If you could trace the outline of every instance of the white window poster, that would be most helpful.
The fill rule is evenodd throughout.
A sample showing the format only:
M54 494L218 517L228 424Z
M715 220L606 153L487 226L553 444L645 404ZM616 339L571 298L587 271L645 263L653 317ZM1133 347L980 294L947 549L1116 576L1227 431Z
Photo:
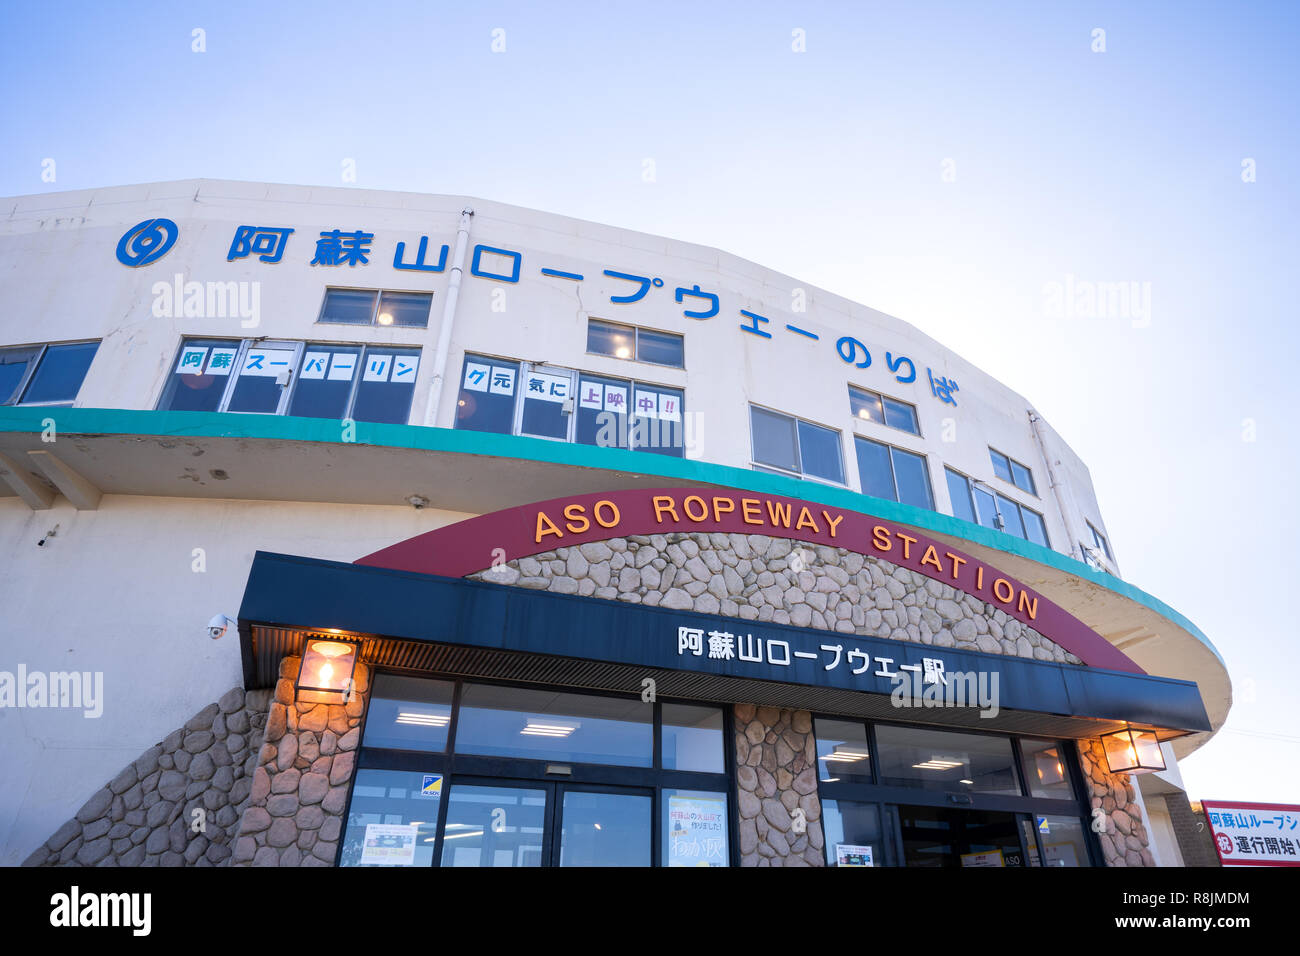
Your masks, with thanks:
M368 824L366 828L360 865L411 866L415 861L415 845L419 825Z
M668 866L727 866L726 803L722 795L685 795L673 794L668 796Z
M874 867L872 846L864 845L836 844L835 849L836 866L841 867Z
M475 363L466 363L465 377L463 387L468 390L483 392L488 391L489 385L489 376L492 371L491 366Z

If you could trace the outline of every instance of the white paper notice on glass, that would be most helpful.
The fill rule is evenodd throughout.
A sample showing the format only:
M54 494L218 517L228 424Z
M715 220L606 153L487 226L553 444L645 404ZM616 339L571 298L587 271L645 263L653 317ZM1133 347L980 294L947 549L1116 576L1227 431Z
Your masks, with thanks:
M294 357L294 350L266 349L249 349L246 354L241 374L245 376L260 377L275 377L283 371L290 370Z
M182 351L178 365L175 371L179 374L202 374L205 360L208 351L207 347L185 347Z
M874 867L872 846L866 845L835 844L836 863L837 867Z
M366 827L360 865L412 866L415 861L415 847L418 829L418 824L403 825L385 824L368 824Z
M659 418L658 407L658 393L646 390L635 389L633 413L637 415L648 418Z
M384 382L388 380L392 363L392 356L385 354L368 354L367 358L366 367L363 377L364 382Z
M393 368L390 381L399 383L414 382L418 368L419 362L418 357L397 355L393 360Z
M681 421L680 406L680 400L677 395L665 393L658 393L658 417L662 420L676 422Z
M490 384L489 391L493 394L502 394L508 396L513 396L515 387L515 369L495 367L490 369Z
M234 366L237 348L217 348L213 347L208 360L206 374L218 376L228 376Z
M463 387L468 390L483 392L488 391L489 385L489 380L492 370L490 366L476 363L466 363L465 377Z
M305 354L300 379L324 379L329 365L330 353L326 352L309 351Z
M327 380L334 381L351 381L354 373L359 356L355 353L333 353L333 356Z
M581 408L601 411L603 404L603 389L601 384L587 381L582 381L580 385L579 404Z
M524 394L527 399L544 401L554 403L563 403L569 398L568 391L571 382L568 377L536 373L529 376Z
M628 389L624 387L605 385L605 410L625 415L628 411L627 407Z

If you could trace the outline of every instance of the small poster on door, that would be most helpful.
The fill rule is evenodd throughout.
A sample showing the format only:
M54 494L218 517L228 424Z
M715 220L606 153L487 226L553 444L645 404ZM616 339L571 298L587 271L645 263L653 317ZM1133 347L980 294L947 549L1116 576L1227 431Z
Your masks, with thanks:
M366 828L360 865L403 866L414 865L418 825L368 824Z
M864 845L836 844L835 848L836 866L841 867L874 867L872 846Z
M669 854L669 866L727 866L726 811L725 797L692 796L673 794L668 798Z
M990 851L962 854L960 858L962 867L1004 867L1005 863L1001 849L995 849Z

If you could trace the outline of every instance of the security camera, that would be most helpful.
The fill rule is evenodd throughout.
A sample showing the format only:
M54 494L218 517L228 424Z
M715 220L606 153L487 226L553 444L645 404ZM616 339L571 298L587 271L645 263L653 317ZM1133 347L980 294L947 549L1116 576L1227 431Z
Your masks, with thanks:
M237 622L225 615L217 614L209 622L207 628L208 636L214 640L220 639L230 628L237 627Z

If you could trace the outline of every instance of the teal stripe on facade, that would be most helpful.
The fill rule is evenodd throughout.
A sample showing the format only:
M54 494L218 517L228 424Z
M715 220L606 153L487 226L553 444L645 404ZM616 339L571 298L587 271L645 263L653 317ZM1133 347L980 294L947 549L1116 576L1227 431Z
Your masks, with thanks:
M637 473L677 481L695 482L790 497L861 512L979 544L1004 553L1016 555L1084 579L1149 608L1192 634L1227 668L1216 648L1194 624L1170 606L1132 585L1047 547L940 513L875 498L846 489L743 468L626 450L491 433L421 426L356 422L354 442L345 442L339 420L226 413L50 407L0 407L0 432L42 433L46 419L53 419L57 432L84 435L133 435L265 439L392 447L499 458L524 459L576 467Z

